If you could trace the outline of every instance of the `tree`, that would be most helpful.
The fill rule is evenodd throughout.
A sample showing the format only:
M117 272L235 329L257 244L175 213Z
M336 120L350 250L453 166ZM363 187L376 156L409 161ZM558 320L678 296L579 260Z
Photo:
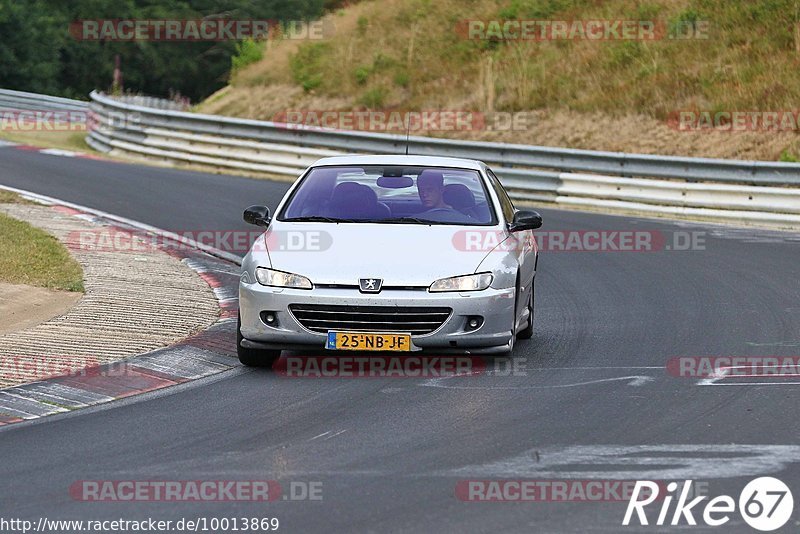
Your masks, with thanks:
M92 89L107 89L111 87L115 56L120 55L125 90L165 97L177 91L197 102L225 85L228 79L236 43L231 41L213 42L86 41L77 39L69 33L69 25L72 21L105 19L196 20L212 16L234 19L303 20L317 19L322 13L323 0L73 0L31 0L23 4L12 0L0 0L0 87L85 98Z

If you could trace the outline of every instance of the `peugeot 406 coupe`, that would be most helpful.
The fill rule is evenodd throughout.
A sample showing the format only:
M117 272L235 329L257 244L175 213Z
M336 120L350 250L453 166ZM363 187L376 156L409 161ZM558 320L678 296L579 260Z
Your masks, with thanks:
M543 223L537 212L516 209L497 177L482 161L424 156L342 156L318 160L290 188L272 216L266 206L253 206L244 211L244 221L267 228L243 259L239 290L238 357L243 364L253 366L269 365L285 350L437 351L476 354L509 354L516 340L532 337L534 316L534 284L539 252L532 232Z

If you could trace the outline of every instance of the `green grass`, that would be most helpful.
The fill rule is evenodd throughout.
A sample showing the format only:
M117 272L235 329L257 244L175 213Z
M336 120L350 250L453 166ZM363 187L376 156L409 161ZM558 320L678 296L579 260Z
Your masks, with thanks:
M796 155L791 153L788 148L781 153L779 161L784 162L795 163L800 162L800 154Z
M17 194L13 192L2 189L0 189L0 203L11 203L26 204L31 203L21 197Z
M232 64L232 73L234 73L249 65L260 61L264 56L262 43L248 39L236 44L235 46L236 54L231 58Z
M294 80L298 84L307 92L312 91L321 87L324 81L323 74L325 70L321 63L326 60L328 47L327 43L311 43L301 48L297 54L293 55L290 62L290 66ZM341 67L337 64L337 70Z
M33 146L48 148L57 148L67 150L82 152L95 152L85 141L86 132L76 131L0 131L0 139L3 139Z
M22 284L78 292L83 292L83 273L81 267L69 254L66 248L53 236L24 222L0 214L0 251L0 281L13 284ZM0 190L0 201L5 202L14 201L13 195Z

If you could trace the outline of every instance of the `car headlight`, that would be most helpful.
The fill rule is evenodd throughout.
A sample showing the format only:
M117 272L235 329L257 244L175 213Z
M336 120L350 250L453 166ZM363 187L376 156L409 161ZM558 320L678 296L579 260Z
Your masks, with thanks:
M256 270L256 278L259 283L266 286L293 288L304 289L312 289L312 284L310 280L303 276L291 273L284 272L266 268L258 267Z
M483 290L489 287L493 279L492 273L478 273L480 274L467 275L441 279L434 282L429 289L430 292L444 292L467 291L478 291Z

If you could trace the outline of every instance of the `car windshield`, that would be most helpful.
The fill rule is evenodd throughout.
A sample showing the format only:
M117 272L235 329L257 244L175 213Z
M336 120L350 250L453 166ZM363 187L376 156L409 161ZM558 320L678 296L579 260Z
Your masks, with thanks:
M478 170L431 167L364 166L360 167L321 167L312 169L299 185L278 218L283 221L373 222L379 223L489 225L497 221L483 180Z

